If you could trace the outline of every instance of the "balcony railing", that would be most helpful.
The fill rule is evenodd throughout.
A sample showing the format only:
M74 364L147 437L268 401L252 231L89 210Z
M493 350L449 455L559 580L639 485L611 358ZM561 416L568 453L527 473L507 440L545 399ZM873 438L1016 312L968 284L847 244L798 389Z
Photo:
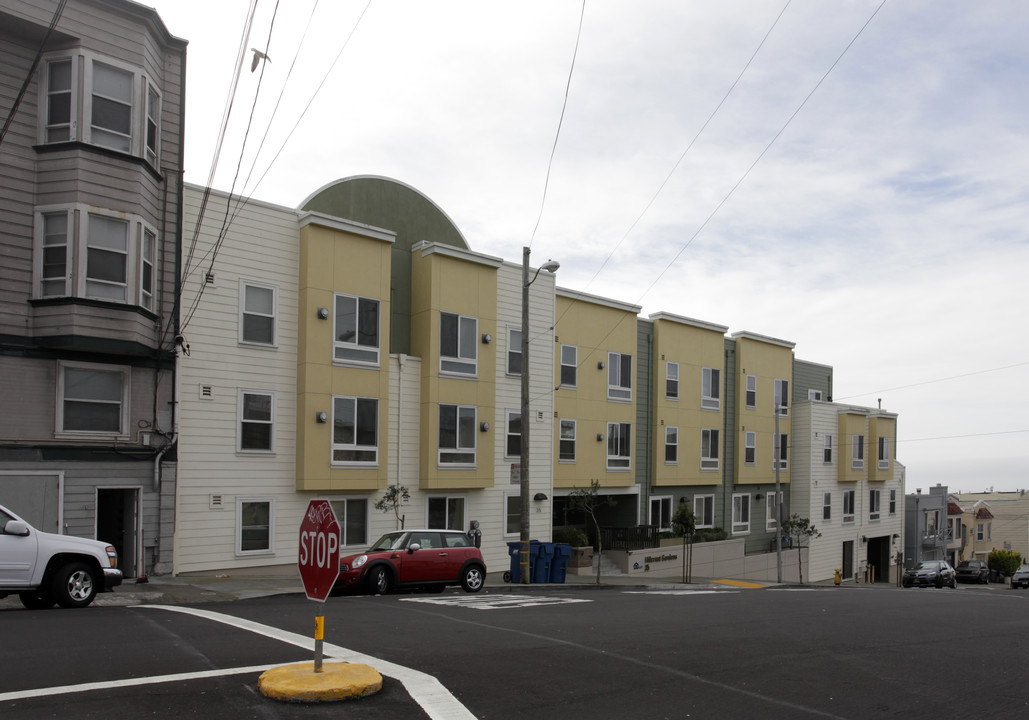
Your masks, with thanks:
M647 525L649 526L625 527L601 527L601 534L603 550L637 550L657 547L659 543L658 538L660 531L657 526Z

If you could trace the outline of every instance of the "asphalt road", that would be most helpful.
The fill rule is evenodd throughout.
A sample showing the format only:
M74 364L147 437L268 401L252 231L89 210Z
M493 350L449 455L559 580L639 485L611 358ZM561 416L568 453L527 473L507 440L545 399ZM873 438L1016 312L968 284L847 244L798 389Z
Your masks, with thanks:
M1029 686L1024 680L1029 641L1029 593L1000 586L962 586L957 589L833 588L689 591L569 588L538 588L526 593L426 594L333 598L324 606L327 653L370 664L387 677L382 693L342 705L304 706L271 701L257 693L257 678L264 667L311 660L311 652L296 639L311 638L317 604L295 595L184 607L93 607L78 611L0 610L0 715L6 719L49 717L260 718L415 718L736 718L1027 717ZM88 688L68 688L81 683L100 683ZM432 699L432 682L443 692Z

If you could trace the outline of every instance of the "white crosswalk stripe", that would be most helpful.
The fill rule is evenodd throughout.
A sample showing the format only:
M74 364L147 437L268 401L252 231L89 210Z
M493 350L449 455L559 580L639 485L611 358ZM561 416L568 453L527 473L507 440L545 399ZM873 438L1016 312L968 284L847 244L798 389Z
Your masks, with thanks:
M574 603L592 602L591 600L571 598L537 596L511 594L503 595L464 596L428 598L401 598L402 602L413 602L446 606L462 607L479 610L489 610L521 608Z
M647 590L643 591L624 591L623 594L665 595L681 596L692 595L723 594L735 594L741 592L738 590Z

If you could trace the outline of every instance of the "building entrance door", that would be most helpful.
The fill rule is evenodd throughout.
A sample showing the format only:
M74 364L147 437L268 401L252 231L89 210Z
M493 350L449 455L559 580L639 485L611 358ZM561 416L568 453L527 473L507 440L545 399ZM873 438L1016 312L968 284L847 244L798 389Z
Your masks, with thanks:
M842 545L841 575L843 579L852 579L854 576L854 541L844 541Z
M126 578L138 578L144 574L142 566L142 530L140 526L140 488L98 488L96 507L96 539L113 545L118 552L119 566Z

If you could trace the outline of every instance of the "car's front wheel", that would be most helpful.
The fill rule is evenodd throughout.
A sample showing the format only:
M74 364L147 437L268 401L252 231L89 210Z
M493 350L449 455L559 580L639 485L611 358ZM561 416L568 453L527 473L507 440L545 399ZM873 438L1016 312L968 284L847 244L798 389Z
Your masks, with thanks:
M54 578L52 589L52 593L59 605L63 608L79 608L88 606L93 600L98 590L94 569L83 563L72 563L58 570Z
M957 584L956 580L953 576L950 581L949 586L952 589L956 589Z
M56 603L56 599L51 593L38 590L36 591L26 591L19 593L19 598L25 608L30 609L49 609Z
M483 587L485 578L483 569L477 565L472 565L465 568L462 573L461 580L461 585L464 590L469 593L473 593L477 592Z
M385 567L381 565L370 569L367 582L368 589L371 594L388 594L392 587L392 578L389 570Z

